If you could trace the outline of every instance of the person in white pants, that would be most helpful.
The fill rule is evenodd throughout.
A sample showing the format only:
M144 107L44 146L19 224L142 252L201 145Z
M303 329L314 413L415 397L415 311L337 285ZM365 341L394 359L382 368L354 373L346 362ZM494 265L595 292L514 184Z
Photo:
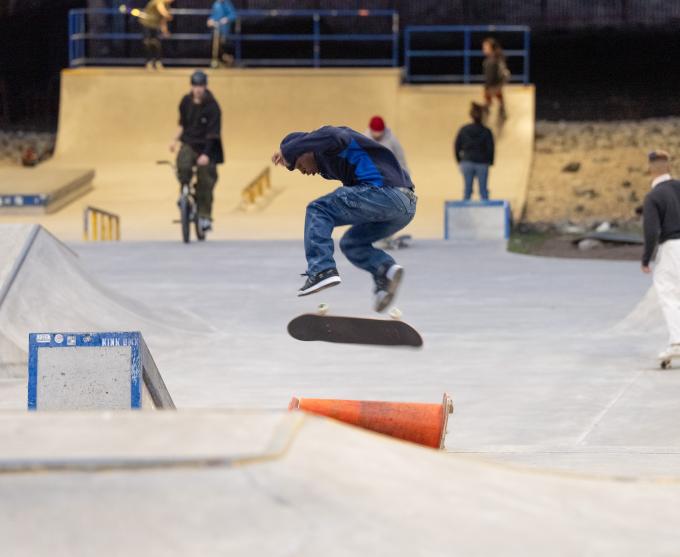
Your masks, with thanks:
M649 154L649 167L652 178L652 190L645 196L643 210L645 246L642 261L642 272L651 273L650 262L657 244L659 245L653 276L654 285L666 321L670 336L668 347L659 354L659 360L667 360L680 357L680 182L671 178L671 157L666 151L655 151Z

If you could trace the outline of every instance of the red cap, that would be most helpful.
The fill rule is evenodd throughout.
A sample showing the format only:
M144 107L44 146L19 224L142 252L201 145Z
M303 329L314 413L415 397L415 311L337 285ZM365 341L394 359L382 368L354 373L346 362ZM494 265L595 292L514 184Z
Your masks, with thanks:
M385 130L385 123L383 119L379 116L375 116L370 120L369 127L371 131L377 132L381 132Z

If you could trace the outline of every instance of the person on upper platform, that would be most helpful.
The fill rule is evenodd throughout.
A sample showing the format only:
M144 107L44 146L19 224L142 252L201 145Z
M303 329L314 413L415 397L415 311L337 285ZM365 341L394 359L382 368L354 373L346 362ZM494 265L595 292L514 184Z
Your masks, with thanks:
M149 0L144 9L142 15L139 20L143 28L143 44L145 49L147 69L162 69L162 45L161 38L169 36L168 22L173 19L169 7L175 0Z
M207 21L207 26L216 30L219 34L219 50L218 57L226 66L232 66L234 61L234 55L232 42L230 38L233 28L233 24L237 17L237 12L230 0L216 0L212 6L211 13Z
M502 121L508 117L503 92L503 87L509 80L511 75L507 65L506 58L500 43L495 39L490 37L483 40L482 50L485 57L483 61L484 85L484 96L487 108L491 109L492 101L495 97L499 103L499 117Z
M381 116L374 116L369 123L369 127L365 135L389 149L395 156L403 168L408 172L409 171L405 157L404 151L400 143L390 128L386 126L385 122Z
M334 191L313 201L307 205L304 242L307 261L306 282L298 292L299 296L311 294L341 282L333 257L334 247L332 233L335 226L351 225L340 241L341 250L353 265L372 273L375 284L375 311L384 311L395 296L403 275L403 269L385 252L374 247L373 243L390 236L410 223L415 214L417 199L414 192L415 187L408 174L390 150L348 127L325 126L310 133L292 132L285 137L272 157L273 163L309 175L319 175L328 180L339 180L343 185Z

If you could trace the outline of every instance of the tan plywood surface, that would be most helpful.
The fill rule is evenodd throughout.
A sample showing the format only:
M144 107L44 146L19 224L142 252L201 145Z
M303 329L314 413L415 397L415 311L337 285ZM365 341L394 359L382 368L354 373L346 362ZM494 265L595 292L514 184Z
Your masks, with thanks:
M302 238L305 205L312 199L340 185L278 169L271 171L275 194L256 209L245 213L238 210L240 191L269 163L269 157L287 132L312 129L326 124L345 125L364 131L370 116L381 113L403 144L420 200L417 214L408 231L421 237L442 237L443 200L460 198L463 183L452 158L452 142L458 127L468 121L469 102L481 98L481 87L449 85L431 86L401 85L399 69L254 69L209 72L209 87L220 103L223 111L223 137L227 161L221 168L216 195L214 238ZM189 91L190 68L151 73L136 69L87 68L63 72L59 130L54 167L80 165L96 167L95 190L57 214L39 218L39 222L66 240L80 239L82 207L89 204L122 215L123 239L174 239L179 236L174 203L177 193L169 169L156 167L155 160L169 158L168 145L177 128L177 106L182 95ZM501 130L492 122L497 138L497 164L492 168L490 188L494 197L511 200L516 219L520 214L526 193L533 141L534 88L514 85L507 90L509 118ZM28 222L27 217L7 217L6 222Z

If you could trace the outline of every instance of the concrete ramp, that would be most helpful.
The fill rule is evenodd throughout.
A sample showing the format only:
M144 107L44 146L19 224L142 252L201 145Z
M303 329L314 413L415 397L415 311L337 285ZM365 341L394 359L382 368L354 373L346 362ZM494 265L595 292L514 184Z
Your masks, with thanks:
M624 333L639 334L643 332L656 333L658 334L667 333L667 329L655 289L652 285L627 316L613 327L613 332Z
M114 292L81 268L77 255L39 225L0 225L0 377L25 376L29 333L44 331L65 331L141 330L153 337L163 337L168 342L183 334L196 334L206 330L193 317L172 312L157 313L132 300Z
M469 102L482 99L482 87L466 85L419 86L402 84L400 69L379 69L239 69L209 71L209 86L222 106L226 164L220 167L220 178L215 193L215 238L276 239L301 237L306 203L316 196L328 192L339 184L278 169L271 172L275 195L257 211L242 214L238 209L240 192L268 163L283 136L290 131L314 129L326 124L347 125L363 132L372 115L381 114L402 141L419 197L418 213L408 232L420 237L442 238L444 201L461 199L463 182L453 158L452 143L458 128L468 121ZM177 192L176 181L166 168L155 168L155 160L169 158L168 146L177 129L179 99L189 91L190 69L174 69L151 73L139 69L85 68L62 72L60 120L54 165L94 165L97 173L93 190L82 202L121 215L123 239L179 239L179 231L172 221L177 218L175 203ZM524 204L533 148L534 89L526 86L508 86L506 94L510 117L501 127L493 114L491 123L497 138L497 161L491 172L490 185L493 198L509 200L517 219ZM43 217L39 222L66 240L80 240L80 204L75 204L54 217ZM12 217L14 222L23 222L20 217Z
M646 481L545 472L445 454L358 430L329 420L289 413L212 411L199 413L121 414L7 414L0 421L0 531L5 552L14 556L114 556L132 554L173 556L225 554L239 556L442 555L669 555L680 545L680 478ZM36 519L51 528L35 528Z
M435 238L442 238L444 201L462 199L463 181L453 156L453 142L459 128L470 121L469 114L470 102L483 100L482 86L442 85L407 85L400 88L398 102L398 134L407 155L419 197L418 213L412 225L417 234ZM498 120L495 110L491 114L488 124L494 134L496 145L496 160L490 171L489 188L492 199L509 200L515 220L519 219L525 203L533 151L535 111L535 94L533 86L506 86L505 95L509 117L506 121Z

